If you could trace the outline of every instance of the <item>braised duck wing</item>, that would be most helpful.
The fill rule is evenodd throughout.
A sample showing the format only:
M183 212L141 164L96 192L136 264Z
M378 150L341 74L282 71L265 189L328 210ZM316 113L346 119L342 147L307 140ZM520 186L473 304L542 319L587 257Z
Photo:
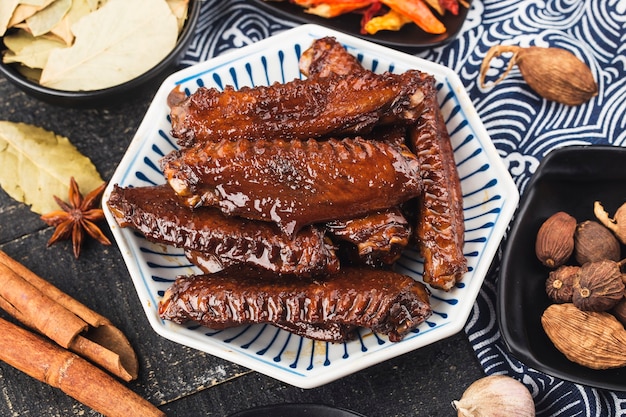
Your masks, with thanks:
M409 140L418 157L422 168L421 173L424 184L424 193L418 208L418 217L415 227L415 237L424 260L424 281L437 288L448 290L461 280L467 269L467 261L463 252L465 230L463 208L463 199L459 177L450 140L436 96L436 88L433 80L427 92L425 100L427 105L417 124L410 128Z
M170 114L172 126L171 132L180 146L187 147L197 142L246 139L255 140L279 137L286 140L315 138L332 135L358 135L369 132L374 125L397 123L404 124L414 122L421 112L422 99L421 80L412 70L402 74L376 74L372 73L354 74L302 80L298 79L285 83L275 83L269 86L243 87L238 90L229 85L223 90L202 87L180 102L170 98L171 106ZM174 89L170 96L177 97L181 94Z
M274 140L205 142L195 146L170 153L161 161L165 177L170 185L189 207L210 206L219 207L225 214L277 223L286 234L292 235L305 225L358 216L372 211L396 206L400 203L421 194L422 188L417 157L404 145L353 138L342 139L295 141Z
M465 227L463 213L463 201L459 177L449 136L437 98L437 93L434 76L421 72L424 105L418 121L408 127L409 132L408 145L417 155L420 162L424 191L412 223L415 231L414 236L424 260L424 281L436 288L449 290L459 281L467 270L467 261L463 253ZM300 61L300 69L303 74L317 78L334 74L360 74L369 72L334 38L326 37L314 41L309 49L304 52Z
M313 41L311 46L304 51L300 58L299 65L299 69L302 74L308 77L327 77L333 74L342 75L361 73L365 71L357 57L351 54L333 37L323 37Z
M219 209L205 207L192 210L180 203L176 195L168 185L145 187L122 188L116 185L107 203L120 226L134 228L150 240L202 253L213 261L211 272L236 264L248 264L278 273L310 276L335 272L340 266L332 244L324 235L323 229L311 226L303 228L292 239L282 234L275 224L225 216Z
M260 323L274 323L283 324L282 328L292 331L286 324L296 323L323 327L332 324L353 327L365 327L388 336L390 341L399 341L432 314L428 291L424 285L407 276L388 270L345 268L337 273L318 280L296 279L289 277L267 277L266 273L253 273L249 271L227 270L215 274L179 277L166 292L159 306L159 317L178 323L192 321L213 329L222 329L245 324ZM342 342L343 338L334 341Z
M411 233L411 227L401 210L397 207L378 211L356 218L345 220L336 220L325 223L330 235L338 240L351 243L346 250L348 261L359 263L375 267L393 264L400 256L403 250L407 247Z

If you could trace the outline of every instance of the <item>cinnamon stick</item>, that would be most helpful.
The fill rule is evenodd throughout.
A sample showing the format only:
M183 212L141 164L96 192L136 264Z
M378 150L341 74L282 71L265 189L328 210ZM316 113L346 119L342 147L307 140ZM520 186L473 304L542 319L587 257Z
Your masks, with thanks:
M137 378L138 374L138 364L136 356L133 350L133 356L119 354L119 351L112 347L110 341L98 343L91 340L89 338L78 335L72 342L69 347L70 350L100 366L123 380L127 382L131 381ZM95 329L113 328L109 326L104 326Z
M61 346L68 348L75 336L84 331L89 327L84 321L60 305L52 302L47 296L22 278L4 264L0 262L0 275L1 279L0 292L0 307L29 327L36 329L49 337Z
M134 380L138 374L138 361L134 351L124 334L105 317L95 312L35 274L19 262L0 250L0 307L27 326L38 331L53 340L61 346L81 355L126 381Z
M0 263L5 265L34 286L44 293L51 299L73 313L91 326L98 327L102 325L111 324L109 320L60 290L44 279L40 277L31 271L25 266L14 259L4 252L0 250Z
M125 417L132 416L155 417L165 417L164 413L149 402L123 385L107 373L73 353L66 350L14 324L0 318L0 359L32 377L61 390L68 395L100 413L110 417Z

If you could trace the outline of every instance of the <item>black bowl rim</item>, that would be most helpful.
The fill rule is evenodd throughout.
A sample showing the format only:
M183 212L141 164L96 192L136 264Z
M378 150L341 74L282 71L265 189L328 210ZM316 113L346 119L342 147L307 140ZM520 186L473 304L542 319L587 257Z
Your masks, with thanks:
M11 65L0 62L0 72L11 82L25 92L46 101L51 101L62 104L83 104L95 101L105 101L135 89L157 76L169 66L176 62L181 55L185 52L191 39L194 35L197 21L199 17L202 0L190 0L187 19L173 50L157 64L149 70L134 78L121 84L97 90L74 91L60 90L42 86L25 78Z
M553 164L577 154L583 153L590 162L600 164L609 153L626 160L626 148L610 145L575 145L556 149L547 154L531 179L521 199L504 247L498 283L496 304L498 325L501 336L506 347L513 356L531 368L560 379L571 382L596 388L617 391L626 391L626 379L623 374L626 368L620 368L605 370L595 370L583 367L572 362L570 367L556 366L548 364L530 350L526 343L527 339L521 340L509 325L513 318L517 318L516 313L512 313L508 304L512 289L507 287L510 266L508 260L519 253L515 244L515 237L521 233L522 220L529 211L531 203L533 203L532 192L538 182L542 180ZM624 178L626 182L626 164L618 168L624 172ZM555 350L554 346L546 346L546 349Z
M323 404L307 403L283 403L279 404L265 405L255 407L240 411L230 415L230 417L257 417L282 416L295 416L293 415L317 417L321 416L334 417L365 417L360 414L346 409Z

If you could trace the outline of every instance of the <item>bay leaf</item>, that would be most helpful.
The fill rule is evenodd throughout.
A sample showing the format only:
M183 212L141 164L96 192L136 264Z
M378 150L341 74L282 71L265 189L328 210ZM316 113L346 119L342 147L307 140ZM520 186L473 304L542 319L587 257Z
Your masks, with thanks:
M11 51L17 54L21 52L25 48L36 38L29 33L25 29L20 29L13 33L5 35L2 40L5 46Z
M20 74L29 80L33 82L38 83L41 75L41 69L35 69L22 65L20 65L16 67L16 69Z
M88 3L91 11L94 11L101 7L105 4L107 0L87 0Z
M177 18L179 34L182 30L185 22L188 16L189 0L166 0L172 12Z
M39 36L48 32L61 21L72 5L72 0L57 0L43 9L26 19L26 22L34 36Z
M7 29L12 16L15 10L19 3L19 0L0 0L0 36L4 35Z
M8 49L3 58L3 63L20 63L30 68L34 68L43 69L47 62L49 54L53 49L66 47L65 43L53 40L43 37L35 37L23 30L19 30L11 35L6 35L3 40Z
M74 35L71 28L79 20L91 12L90 6L87 0L73 0L71 7L61 21L50 30L50 33L63 40L67 46L72 46L74 39Z
M26 5L39 6L43 6L52 2L50 1L52 0L20 0L20 3Z
M108 0L102 7L79 20L72 28L76 40L70 48L52 51L47 64L42 73L40 83L45 86L63 90L73 91L102 89L123 83L149 70L164 58L175 46L178 35L177 21L165 0Z
M103 180L90 159L80 153L74 145L67 138L33 125L6 121L0 121L0 187L11 197L30 206L32 211L39 214L45 214L59 208L53 197L55 195L67 202L68 191L71 175L75 178L83 195L101 185Z
M42 0L35 4L26 3L25 4L23 0L16 8L9 22L8 27L12 27L25 22L25 20L44 8L56 0Z

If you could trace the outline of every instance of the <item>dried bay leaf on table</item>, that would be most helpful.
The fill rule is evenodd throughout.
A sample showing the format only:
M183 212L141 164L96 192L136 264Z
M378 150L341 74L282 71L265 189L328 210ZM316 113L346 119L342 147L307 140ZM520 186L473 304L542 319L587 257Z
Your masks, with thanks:
M74 45L69 48L51 51L47 64L42 73L40 83L45 86L69 91L92 90L107 88L125 82L149 70L164 58L175 46L178 35L177 20L165 0L108 0L101 8L79 20L72 28L75 35Z
M91 161L77 150L68 138L29 124L0 121L0 185L12 198L31 206L32 211L39 214L47 213L59 209L53 196L66 200L71 176L75 178L83 195L102 184L103 180Z

